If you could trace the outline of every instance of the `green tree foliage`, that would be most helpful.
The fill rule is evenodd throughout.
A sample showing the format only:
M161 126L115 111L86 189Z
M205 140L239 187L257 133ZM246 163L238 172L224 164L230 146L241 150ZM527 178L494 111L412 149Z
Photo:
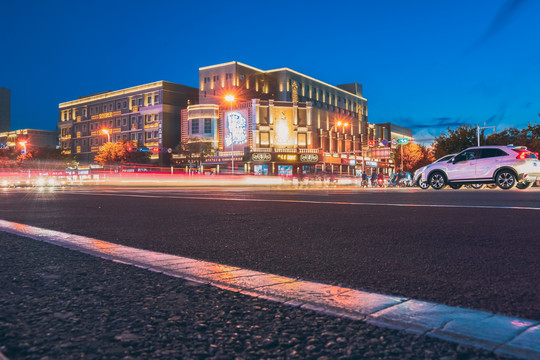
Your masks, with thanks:
M528 124L527 128L521 129L513 128L509 128L499 132L491 134L487 137L486 142L487 145L508 145L510 144L522 146L526 146L530 150L536 152L540 151L540 124Z
M128 147L131 147L130 143L119 139L116 143L108 142L99 148L98 154L94 157L94 162L102 165L111 164L116 164L124 162L128 159L129 154Z
M500 145L505 146L511 144L518 146L525 146L530 150L534 152L540 152L540 125L533 123L522 129L513 127L485 136L482 130L480 134L480 140L482 145ZM435 153L435 158L439 158L445 155L459 152L469 147L477 146L477 141L476 128L469 125L463 125L453 130L448 128L447 133L437 137L434 143Z
M455 129L447 128L447 133L437 137L434 143L434 154L437 159L443 156L459 152L469 147L476 146L477 144L477 132L476 127L464 124ZM484 134L482 130L480 136L482 143L483 143Z
M409 143L403 147L403 170L407 172L414 172L419 168L428 164L432 163L434 159L431 151L424 146L413 143ZM401 167L401 156L402 152L401 148L402 144L396 148L394 155L395 163L397 167Z

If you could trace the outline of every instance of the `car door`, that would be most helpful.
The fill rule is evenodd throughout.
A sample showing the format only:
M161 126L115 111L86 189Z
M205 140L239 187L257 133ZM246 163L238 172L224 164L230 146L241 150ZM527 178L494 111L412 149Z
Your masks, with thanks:
M509 156L507 153L500 149L494 148L483 148L480 152L480 156L476 163L476 177L479 179L489 179L493 178L495 170L499 168L499 163L507 157Z
M476 174L476 163L479 157L479 151L476 149L469 149L471 150L466 150L460 153L454 157L454 160L449 162L447 170L447 176L449 181L470 180L475 178Z

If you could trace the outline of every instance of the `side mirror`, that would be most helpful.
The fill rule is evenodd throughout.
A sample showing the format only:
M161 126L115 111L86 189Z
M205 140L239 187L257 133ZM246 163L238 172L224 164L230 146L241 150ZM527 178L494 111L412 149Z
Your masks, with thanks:
M457 162L455 157L453 158L449 161L453 164L455 164Z

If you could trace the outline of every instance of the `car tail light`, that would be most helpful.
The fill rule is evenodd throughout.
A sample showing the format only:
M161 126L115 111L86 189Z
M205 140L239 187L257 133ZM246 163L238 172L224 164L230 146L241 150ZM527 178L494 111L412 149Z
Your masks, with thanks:
M516 158L516 159L520 159L522 160L527 158L527 152L520 152Z

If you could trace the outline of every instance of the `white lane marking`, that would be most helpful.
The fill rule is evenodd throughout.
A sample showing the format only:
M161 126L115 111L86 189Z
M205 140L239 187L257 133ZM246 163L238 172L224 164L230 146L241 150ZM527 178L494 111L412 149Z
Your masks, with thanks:
M0 220L0 230L17 235L31 238L121 263L138 267L193 281L210 284L220 288L275 301L288 305L297 306L331 315L351 318L373 324L422 334L490 350L496 353L530 359L540 358L540 326L538 321L509 317L481 311L454 307L411 299L374 293L348 288L307 281L225 265L125 246L87 237Z
M441 208L457 208L480 209L496 209L519 210L540 210L540 207L501 206L485 205L468 205L446 204L435 204L385 203L363 202L324 201L287 199L272 199L242 198L220 197L191 196L177 195L172 195L168 196L162 195L151 195L111 193L97 193L75 192L72 194L95 196L109 196L128 197L151 198L181 199L196 200L240 201L241 202L264 202L287 203L319 204L332 205L370 206L406 207L418 207ZM63 194L71 194L67 192Z

